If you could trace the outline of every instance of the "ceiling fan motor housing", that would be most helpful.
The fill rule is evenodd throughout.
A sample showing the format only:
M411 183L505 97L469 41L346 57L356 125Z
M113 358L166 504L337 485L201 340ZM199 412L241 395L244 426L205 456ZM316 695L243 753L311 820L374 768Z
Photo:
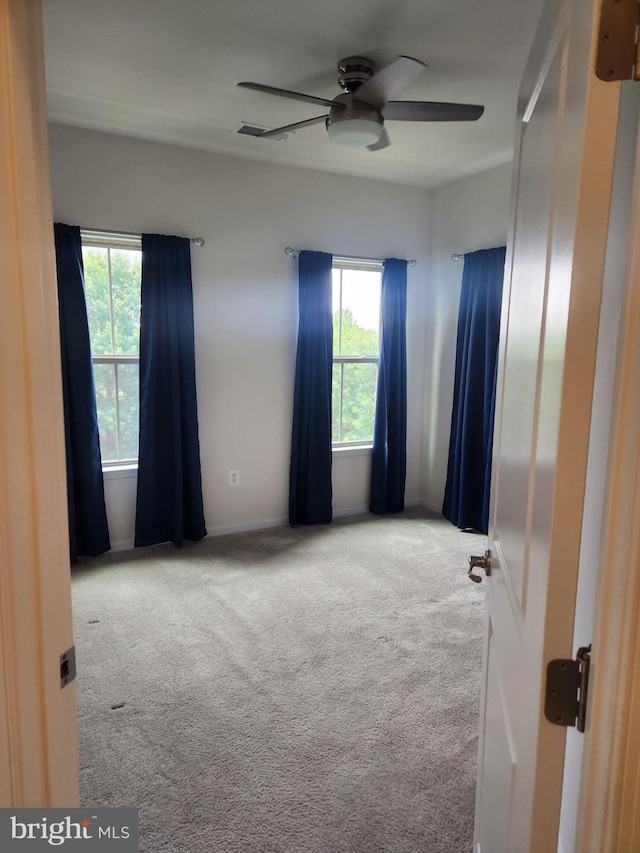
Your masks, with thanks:
M350 93L335 97L335 104L344 104L344 107L332 107L326 121L326 127L330 139L341 144L360 146L374 144L380 139L384 125L384 120L380 111L372 105L357 101Z
M365 82L373 75L375 66L370 60L359 56L352 56L338 62L338 81L341 88L348 93L353 93Z

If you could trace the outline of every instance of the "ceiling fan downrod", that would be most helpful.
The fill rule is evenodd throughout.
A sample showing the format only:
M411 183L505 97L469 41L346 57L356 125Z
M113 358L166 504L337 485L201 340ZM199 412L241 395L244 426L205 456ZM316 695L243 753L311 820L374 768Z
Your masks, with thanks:
M373 75L375 67L373 63L368 59L360 56L352 56L342 60L338 64L338 81L341 88L346 92L350 94L354 92Z

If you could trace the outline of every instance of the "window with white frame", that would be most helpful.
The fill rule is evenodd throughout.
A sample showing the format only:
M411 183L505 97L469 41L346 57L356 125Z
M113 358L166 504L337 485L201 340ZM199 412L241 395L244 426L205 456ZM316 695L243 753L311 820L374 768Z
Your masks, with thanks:
M334 257L332 275L333 357L332 384L332 446L339 447L371 445L373 436L379 354L382 262L376 261L355 261Z
M139 347L141 268L142 257L140 237L85 230L81 230L86 302L93 366L102 462L104 467L136 463L138 455L139 408Z

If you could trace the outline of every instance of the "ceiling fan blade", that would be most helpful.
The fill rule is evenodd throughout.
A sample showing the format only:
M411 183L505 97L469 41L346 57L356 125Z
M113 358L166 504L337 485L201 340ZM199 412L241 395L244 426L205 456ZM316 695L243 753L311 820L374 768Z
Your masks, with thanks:
M280 135L284 133L292 131L326 121L327 115L322 115L317 117L265 131L261 134L260 134L258 138L267 138Z
M391 142L385 128L383 128L382 133L378 141L371 145L366 146L368 151L375 151L382 150L390 146Z
M399 56L374 73L372 77L360 86L354 94L355 99L380 108L393 97L412 83L427 66L418 60L405 56Z
M328 107L333 107L344 108L343 104L333 102L333 101L302 93L286 90L251 82L239 82L237 86L251 90L274 95L294 100L324 105Z
M382 109L382 113L385 119L405 121L474 121L480 118L484 111L484 106L478 105L436 102L390 101Z

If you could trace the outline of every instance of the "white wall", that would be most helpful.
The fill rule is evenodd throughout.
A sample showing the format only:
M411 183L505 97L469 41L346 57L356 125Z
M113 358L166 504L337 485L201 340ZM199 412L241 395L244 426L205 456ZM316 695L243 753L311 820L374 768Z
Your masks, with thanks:
M137 232L154 232L205 237L206 247L192 249L200 437L205 517L210 534L283 523L287 517L289 459L297 313L297 266L283 251L286 245L358 256L417 258L418 264L408 273L408 452L407 503L417 503L420 496L420 457L430 215L430 193L421 189L270 164L55 125L50 130L52 190L55 219L80 226ZM365 511L367 502L369 455L334 458L334 512ZM105 481L112 544L132 543L136 479L116 478ZM240 486L228 487L228 470L240 469Z
M446 478L454 377L457 320L463 265L463 261L453 262L450 256L455 253L464 253L506 244L510 205L511 163L445 186L432 192L430 262L425 353L425 384L421 465L421 502L431 509L441 512Z

